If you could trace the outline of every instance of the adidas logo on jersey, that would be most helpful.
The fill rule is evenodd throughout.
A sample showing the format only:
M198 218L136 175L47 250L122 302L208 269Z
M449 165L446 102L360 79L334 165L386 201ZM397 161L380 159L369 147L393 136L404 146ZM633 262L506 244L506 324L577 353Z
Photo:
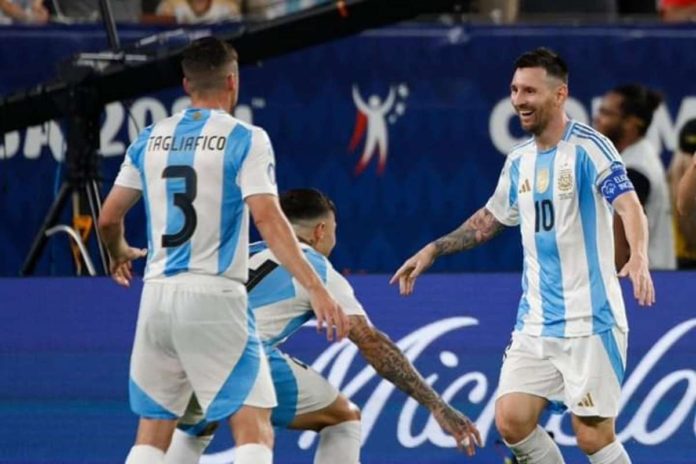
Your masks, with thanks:
M578 406L583 407L594 407L594 403L592 397L590 393L587 393L583 399L578 403Z
M525 179L520 188L518 193L522 194L523 193L527 193L531 191L531 187L529 181L529 179Z

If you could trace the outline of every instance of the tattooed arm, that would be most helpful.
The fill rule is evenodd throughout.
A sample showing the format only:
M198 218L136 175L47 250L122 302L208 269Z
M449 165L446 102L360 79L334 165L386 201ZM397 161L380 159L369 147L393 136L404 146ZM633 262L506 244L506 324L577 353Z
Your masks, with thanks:
M427 408L443 429L454 437L461 448L466 450L469 454L473 454L475 443L481 443L479 433L474 424L464 415L447 404L424 379L407 358L388 336L369 324L364 316L349 316L351 327L349 334L349 338L358 348L365 359L375 370L382 377ZM461 445L468 442L468 446Z
M489 210L484 207L480 209L469 218L457 229L427 245L403 264L391 279L389 283L399 282L401 295L408 295L412 293L415 280L418 276L431 266L437 257L471 249L489 240L499 233L505 226L497 220Z
M480 209L469 218L458 228L446 235L432 242L436 251L435 258L443 255L455 253L473 248L491 239L503 229L504 225L495 219L491 212L484 207Z

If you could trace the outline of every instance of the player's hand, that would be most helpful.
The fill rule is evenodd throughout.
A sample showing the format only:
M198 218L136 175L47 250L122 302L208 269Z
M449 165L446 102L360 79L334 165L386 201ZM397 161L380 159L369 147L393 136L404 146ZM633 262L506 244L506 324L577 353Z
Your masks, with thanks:
M412 294L414 287L416 278L429 268L434 263L436 256L434 245L428 244L406 261L396 272L390 280L390 285L398 281L399 285L400 294L406 296Z
M350 330L350 321L342 309L326 289L325 287L321 286L310 292L310 301L316 317L317 323L317 331L321 331L326 324L327 339L333 342L334 338L338 341L343 340L348 334Z
M648 268L648 260L644 255L636 254L632 254L628 261L624 266L619 273L619 277L629 277L632 283L634 291L634 296L641 306L651 306L655 301L655 292L652 280Z
M445 404L439 409L433 412L433 416L443 430L455 439L458 448L469 456L474 456L476 447L482 447L482 442L479 431L471 420L463 414L450 406Z
M132 261L147 256L147 249L141 249L128 246L125 246L116 253L112 254L111 259L110 268L112 277L116 283L125 287L129 287L132 279Z

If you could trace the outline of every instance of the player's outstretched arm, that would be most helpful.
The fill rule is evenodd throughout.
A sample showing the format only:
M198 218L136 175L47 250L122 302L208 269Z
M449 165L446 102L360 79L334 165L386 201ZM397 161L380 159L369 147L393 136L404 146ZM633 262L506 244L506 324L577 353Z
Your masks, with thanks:
M141 195L140 190L115 185L105 200L99 219L98 225L102 240L111 258L110 269L113 278L118 284L128 287L132 278L131 267L132 260L147 256L147 250L130 247L125 239L123 221L128 210L137 202Z
M424 379L402 352L391 340L388 336L369 324L364 316L350 316L351 326L349 338L358 348L365 359L375 370L382 377L413 398L430 411L441 427L455 438L459 448L466 451L470 455L474 454L476 445L482 442L478 431L472 421L446 403L442 399Z
M687 168L678 185L678 188L676 202L679 215L685 217L696 216L696 155L694 155L693 161L689 167Z
M642 207L635 192L631 191L618 196L613 202L613 206L623 222L626 239L629 245L630 251L629 259L619 273L619 277L629 277L633 285L634 295L640 305L649 306L655 302L655 293L653 283L649 272L647 252L648 236L647 220Z
M300 249L299 244L290 224L281 209L276 196L268 194L249 195L245 200L249 207L256 226L260 234L280 262L297 280L306 290L310 296L311 304L316 316L318 330L322 329L325 323L327 327L327 339L334 340L334 328L338 340L343 339L348 334L349 322L342 309L328 291Z
M505 226L495 218L489 210L483 207L466 220L460 227L423 247L420 251L404 262L391 279L389 283L399 282L400 291L401 295L410 295L413 291L416 278L431 266L439 256L450 254L471 249L488 241L500 232Z

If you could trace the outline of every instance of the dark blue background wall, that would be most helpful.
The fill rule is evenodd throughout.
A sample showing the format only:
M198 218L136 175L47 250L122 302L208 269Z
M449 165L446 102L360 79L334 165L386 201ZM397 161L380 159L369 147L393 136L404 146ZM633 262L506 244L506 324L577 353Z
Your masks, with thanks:
M338 268L359 272L390 272L424 243L455 228L486 201L492 191L504 159L502 154L523 136L506 100L514 60L523 51L542 45L553 47L568 61L571 71L569 113L588 123L594 102L608 89L621 83L639 81L664 91L667 104L657 112L650 136L667 157L674 147L677 129L687 118L696 116L696 82L693 78L693 50L696 28L630 27L448 27L423 25L382 29L260 63L242 70L239 116L266 128L276 146L279 187L315 186L328 192L338 205L340 241L333 258ZM0 154L0 275L15 275L54 196L56 178L62 171L63 137L59 123L8 134ZM41 81L52 74L54 61L82 49L96 50L104 46L103 33L85 28L48 30L46 37L35 30L15 28L4 31L0 47L0 62L13 64L0 79L0 92ZM127 144L145 124L168 115L187 103L178 89L115 104L107 108L102 134L104 192L110 188ZM396 99L384 119L386 124L387 158L383 173L378 174L376 154L360 175L355 170L369 133L354 130L360 118L352 94L354 86L365 101L374 96L384 101L392 88ZM491 246L440 261L435 268L441 271L495 271L521 269L518 231L508 231ZM73 274L73 269L64 239L58 239L40 263L39 274ZM146 244L142 207L138 207L128 221L128 238L140 246ZM123 36L130 40L153 31L129 28Z

